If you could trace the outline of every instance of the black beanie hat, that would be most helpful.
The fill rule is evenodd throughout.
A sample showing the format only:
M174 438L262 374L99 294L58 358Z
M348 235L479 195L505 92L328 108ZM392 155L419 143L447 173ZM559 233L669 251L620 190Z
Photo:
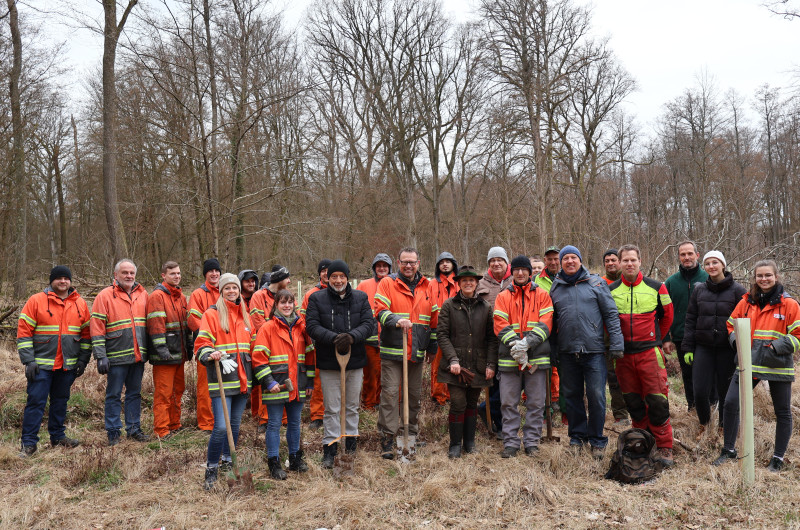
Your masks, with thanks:
M67 266L59 265L52 268L50 273L49 282L52 283L55 279L65 277L72 281L72 275L70 270Z
M209 271L214 270L221 272L221 267L219 262L217 258L208 258L203 264L203 276L205 276Z
M323 259L319 262L317 271L320 275L323 270L328 269L332 262L332 260L326 258L324 259Z
M269 285L270 281L271 274L270 272L266 272L262 274L259 285L259 288L264 288Z
M286 279L290 276L288 269L280 265L274 265L270 274L270 284L275 284L280 282Z
M519 255L512 259L510 266L512 271L517 268L526 268L532 275L532 266L529 258L523 255Z
M609 248L603 255L603 259L609 255L614 255L618 257L619 257L619 254L617 249L615 248Z
M336 272L343 272L349 280L350 271L349 266L342 260L334 260L327 266L328 274L329 279L331 275Z

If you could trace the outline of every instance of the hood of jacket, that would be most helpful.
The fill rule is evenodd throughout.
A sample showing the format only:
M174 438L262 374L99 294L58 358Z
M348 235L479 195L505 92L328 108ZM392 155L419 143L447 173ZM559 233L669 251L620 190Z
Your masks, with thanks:
M389 274L393 273L393 263L391 258L388 254L384 253L377 253L372 262L371 268L373 272L373 276L376 281L380 280L375 273L375 267L378 262L386 262L389 266Z
M442 252L437 258L435 268L435 278L437 281L441 281L440 278L439 263L444 260L450 260L453 264L453 274L457 273L458 269L458 264L454 257L451 253L447 252Z

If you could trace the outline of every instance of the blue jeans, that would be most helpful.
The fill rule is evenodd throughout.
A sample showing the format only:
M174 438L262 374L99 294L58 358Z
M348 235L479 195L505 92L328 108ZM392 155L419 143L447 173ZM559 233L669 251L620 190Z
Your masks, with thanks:
M212 467L218 466L221 454L224 460L230 460L230 449L227 437L227 432L221 398L218 396L211 396L211 404L214 417L214 426L210 436L207 452L207 466ZM238 439L241 420L244 410L247 404L247 394L237 394L233 396L226 396L226 402L229 414L234 444L238 444Z
M110 366L107 377L107 385L105 403L105 426L109 439L119 436L122 428L121 413L122 405L121 396L124 384L125 389L124 411L125 415L125 429L127 434L131 435L140 431L141 401L141 387L144 370L144 362L138 362L130 364Z
M50 406L48 420L48 428L51 444L65 437L65 429L64 424L66 419L67 405L70 395L71 386L75 378L75 370L66 371L62 370L45 370L40 368L39 373L33 382L27 382L27 399L23 414L22 433L22 446L36 445L39 440L38 434L48 397L50 398Z
M609 440L604 434L604 427L606 411L606 398L605 391L607 375L606 361L604 353L560 354L558 371L560 378L561 394L565 402L565 411L568 421L568 433L572 444L588 442L591 446L605 448ZM584 387L588 405L588 421L584 402Z
M287 418L286 438L289 454L294 454L298 452L300 441L300 434L301 412L304 404L296 400L291 402L275 404L267 404L268 420L266 431L265 440L268 457L276 457L279 455L280 439L280 431L284 408L285 407Z

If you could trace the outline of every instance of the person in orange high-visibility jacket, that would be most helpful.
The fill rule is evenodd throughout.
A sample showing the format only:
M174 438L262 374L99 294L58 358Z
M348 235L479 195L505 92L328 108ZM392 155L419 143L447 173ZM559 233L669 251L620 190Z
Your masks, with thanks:
M365 410L375 409L380 403L381 386L380 382L381 374L381 367L379 347L379 338L380 326L376 320L373 334L367 340L365 345L367 358L367 364L363 369L363 379L361 400L362 406ZM392 261L390 255L383 253L377 253L372 263L373 277L363 281L356 287L368 295L369 302L374 314L375 310L375 296L379 282L392 272Z
M249 306L249 314L253 329L257 333L270 317L275 299L275 295L279 290L287 289L291 280L288 269L280 265L274 265L266 283L251 298ZM265 433L268 420L268 409L262 399L261 386L257 385L252 389L251 400L251 414L259 420L258 433Z
M314 391L310 399L310 417L310 427L315 430L321 428L323 424L324 408L323 395L320 378L316 377L314 381ZM328 288L328 274L327 270L332 260L325 258L318 263L319 283L314 286L305 293L299 313L305 316L310 296L315 293Z
M458 266L457 262L451 253L443 252L438 256L433 281L429 282L430 294L437 308L441 308L446 300L455 296L459 289L459 284L454 280ZM441 362L442 352L441 348L437 348L436 354L431 366L431 399L440 405L444 405L450 398L447 384L438 382L438 368Z
M776 263L772 260L759 260L754 267L750 292L744 294L727 321L728 340L736 351L736 340L751 340L752 386L758 385L762 380L767 381L776 421L773 455L767 467L769 471L777 473L784 468L784 458L792 433L792 384L795 378L795 356L800 349L800 305L784 290ZM739 428L740 387L739 374L735 373L727 390L724 405L724 443L721 455L712 464L718 465L737 458L735 446ZM734 328L734 319L750 319L751 337L737 337Z
M237 276L242 287L242 299L245 303L245 307L249 314L250 306L250 300L257 290L258 288L259 277L256 271L249 269L245 269L240 271Z
M300 423L303 404L312 392L314 384L315 368L314 346L306 331L305 317L295 311L295 296L286 289L276 292L276 301L265 324L259 331L253 346L252 361L255 380L262 389L262 398L272 420L268 422L265 437L270 474L274 479L284 480L286 475L281 466L279 455L281 418L285 412L287 419L286 440L289 453L289 470L303 472L308 470L300 444ZM291 382L291 390L287 385L287 381Z
M213 416L213 427L208 445L204 488L208 490L213 487L218 477L218 469L221 464L230 469L231 456L226 433L226 421L224 417L221 393L226 401L234 444L237 444L241 420L252 385L251 352L255 336L249 317L240 295L240 283L235 275L227 273L220 276L218 284L221 294L214 305L208 308L203 315L195 343L195 352L199 363L206 365L208 370L207 390L211 397ZM217 379L215 361L219 361L223 381Z
M521 420L518 405L523 389L526 397L526 416L522 441L526 455L533 456L538 452L543 423L545 402L547 395L547 370L550 366L550 352L548 339L552 330L553 316L553 305L548 293L531 280L532 267L528 256L517 256L510 262L513 282L496 297L493 316L495 332L499 340L498 371L503 426L502 431L504 448L501 454L503 458L515 457L520 447L519 431Z
M420 262L418 250L406 246L399 254L399 271L382 279L375 294L375 315L381 325L380 342L381 372L381 396L378 423L378 429L382 436L381 445L381 457L388 459L394 459L393 443L400 429L399 400L399 390L402 384L402 355L408 357L409 435L416 435L418 431L417 419L420 407L423 368L426 357L433 357L437 349L436 337L432 333L438 322L438 309L430 295L429 280L419 273ZM403 351L403 333L408 337L408 351Z
M90 359L89 309L85 301L71 285L72 273L66 266L57 266L51 270L49 286L45 290L30 297L21 310L17 328L17 350L27 378L27 399L23 414L21 443L23 457L32 455L36 450L39 439L38 435L48 398L50 402L48 418L48 429L51 444L55 446L76 447L80 441L66 437L64 426L71 386L76 378L83 374Z
M205 281L201 286L193 291L189 299L187 323L190 329L197 336L202 316L207 309L216 302L220 294L218 285L221 274L221 267L219 261L215 258L206 259L203 265L203 273ZM208 378L206 368L202 363L198 362L196 366L197 370L196 395L196 402L197 428L204 431L212 431L214 424L210 397L208 391Z
M191 360L192 354L192 334L187 323L188 308L186 299L180 287L181 273L178 262L168 261L162 267L162 283L158 285L148 297L147 308L147 330L150 341L149 350L149 360L152 365L154 389L153 402L153 420L154 434L162 438L181 429L181 399L185 389L184 362Z
M141 384L148 353L147 348L146 311L148 294L144 287L135 281L137 268L131 260L124 259L115 264L113 284L100 292L94 300L90 325L93 354L97 361L98 373L108 374L105 402L105 426L110 446L116 445L120 440L122 426L121 417L121 392L125 386L125 427L128 438L143 442L149 441L149 437L142 432L140 427L141 405Z
M615 360L615 367L620 386L634 427L649 430L655 437L660 459L665 466L675 465L672 456L673 438L668 399L668 384L664 353L662 349L662 338L669 332L673 319L673 308L670 296L664 284L643 275L640 269L641 263L639 247L632 245L623 245L619 249L622 277L608 286L619 312L624 342L624 356Z

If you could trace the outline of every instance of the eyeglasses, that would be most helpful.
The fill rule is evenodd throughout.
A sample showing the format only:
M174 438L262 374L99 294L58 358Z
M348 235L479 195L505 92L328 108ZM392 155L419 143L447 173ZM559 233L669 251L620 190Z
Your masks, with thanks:
M399 261L400 265L405 266L411 266L416 264L419 263L419 260L412 260L408 261Z

